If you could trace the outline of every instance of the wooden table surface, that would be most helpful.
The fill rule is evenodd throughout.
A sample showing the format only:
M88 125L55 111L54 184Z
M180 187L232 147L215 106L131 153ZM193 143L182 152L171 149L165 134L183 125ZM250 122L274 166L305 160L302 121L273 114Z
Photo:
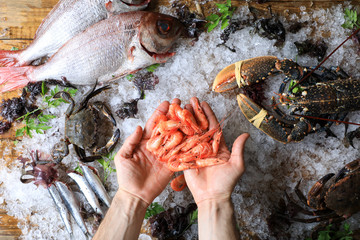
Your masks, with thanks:
M30 44L37 29L43 19L59 0L0 0L0 49L10 50L13 47L24 48ZM240 1L233 1L232 4L236 6L249 5L263 11L268 11L268 6L271 6L272 12L285 16L291 13L300 13L300 6L305 6L307 10L313 10L323 8L328 8L334 5L344 3L344 1L324 0L300 0L296 1L282 0L270 1L263 4L258 4L256 0L249 3L244 0ZM21 235L21 231L17 227L17 220L7 215L5 211L0 209L0 240L7 240L16 239ZM3 148L8 147L13 148L15 137L15 128L8 133L0 136L0 156L5 160L5 165L10 165L19 154L15 151L11 151L6 155L3 154ZM215 9L215 2L225 2L223 0L217 1L209 1L205 4L201 5L202 13L206 16ZM153 0L150 5L150 10L156 10L159 5L168 5L168 0ZM196 3L201 1L189 0L180 0L187 4L192 11L196 11ZM0 95L0 100L13 97L19 95L20 91ZM360 0L351 1L352 5L360 6Z

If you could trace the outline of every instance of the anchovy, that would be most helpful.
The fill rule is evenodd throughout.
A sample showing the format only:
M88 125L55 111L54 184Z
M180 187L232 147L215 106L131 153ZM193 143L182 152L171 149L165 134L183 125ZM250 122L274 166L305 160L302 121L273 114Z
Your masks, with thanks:
M84 164L80 163L80 166L85 177L92 189L98 197L100 199L104 202L107 207L110 207L111 202L111 198L107 192L104 186L99 178L97 174L95 174L93 170L88 166Z
M46 80L57 80L66 79L68 83L75 85L94 85L96 81L101 82L114 80L153 64L166 62L169 58L175 54L168 52L183 31L183 25L176 19L170 16L158 13L137 11L139 12L130 12L114 15L93 25L67 42L65 45L44 64L39 66L15 67L4 67L0 68L0 84L2 84L0 92L6 92L17 88L26 86L28 82L34 82Z
M85 177L75 172L70 172L72 173L68 173L68 177L69 175L77 184L87 200L96 213L101 215L103 218L104 214L103 211L102 211L98 200L95 193L93 191L91 187L87 181Z
M71 214L80 228L88 239L91 235L88 230L82 217L80 211L80 207L73 193L68 187L66 184L59 181L55 181L56 186L59 191L60 195L64 202L64 203L69 210Z
M64 224L66 229L69 233L71 237L69 238L71 238L73 233L71 225L70 214L64 203L55 185L49 185L51 186L47 188L58 210L60 214L62 220Z
M111 0L60 0L54 7L42 22L37 30L33 41L26 49L17 51L0 51L0 66L21 66L28 65L35 60L44 57L49 57L53 54L70 39L90 26L100 21L105 19L111 14L117 14L123 12L141 10L147 7L150 0L135 0L131 1Z

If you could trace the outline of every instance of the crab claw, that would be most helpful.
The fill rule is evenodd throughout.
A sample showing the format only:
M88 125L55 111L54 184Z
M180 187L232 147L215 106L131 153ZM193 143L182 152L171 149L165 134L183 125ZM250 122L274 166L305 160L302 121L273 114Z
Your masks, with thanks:
M254 84L266 79L270 75L274 73L279 72L274 65L278 62L278 58L274 56L262 56L240 61L230 65L220 71L214 80L212 90L216 92L223 92L231 90L237 88L237 87L242 88L242 87Z
M281 142L285 144L288 142L288 138L289 134L283 126L281 122L274 117L269 114L266 110L262 108L245 95L240 93L237 97L238 104L242 112L249 122L253 124L257 128L274 139Z

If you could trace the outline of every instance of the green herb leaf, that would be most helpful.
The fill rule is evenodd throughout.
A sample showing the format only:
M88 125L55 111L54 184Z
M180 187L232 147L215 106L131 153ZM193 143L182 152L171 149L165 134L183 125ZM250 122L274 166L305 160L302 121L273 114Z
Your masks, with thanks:
M147 71L149 72L153 72L161 65L158 63L156 64L154 64L146 68Z
M111 166L111 162L114 161L115 156L116 154L115 152L111 152L102 158L97 160L103 167L104 169L104 182L106 182L108 177L109 177L111 173L116 172L116 169L112 168Z
M150 217L155 215L161 212L165 211L165 210L159 203L155 202L154 202L152 203L151 203L149 207L148 207L146 211L145 218L146 219L150 218Z
M190 218L190 225L195 224L197 222L198 216L198 209L197 209L191 213Z
M73 170L76 172L81 173L79 174L83 175L83 172L79 164L80 163L77 163L77 167Z
M219 19L221 17L217 16L219 15L213 14L211 15L207 17L206 16L206 20L213 22Z
M216 3L217 8L218 6L219 13L222 15L213 14L207 17L206 20L209 22L204 26L207 28L207 32L211 32L221 21L221 29L224 30L229 24L230 20L232 17L235 10L235 8L233 7L231 7L231 0L227 0L226 3L222 4Z
M13 51L20 50L16 47L13 47L9 50Z
M126 79L130 81L134 76L133 74L128 74L126 77Z

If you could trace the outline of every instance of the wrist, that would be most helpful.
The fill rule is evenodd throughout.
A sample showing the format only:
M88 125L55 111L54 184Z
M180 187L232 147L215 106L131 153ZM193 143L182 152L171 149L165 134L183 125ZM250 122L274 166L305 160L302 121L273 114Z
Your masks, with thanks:
M199 206L199 205L206 204L219 204L227 202L231 202L231 194L219 194L217 195L210 196L204 197L202 197L194 199L196 204Z
M126 213L131 213L131 209L132 210L135 208L140 211L144 210L145 212L149 204L150 203L148 203L140 197L128 192L124 190L119 189L114 196L112 204L119 205L121 204L123 209L124 205L128 208L126 208Z
M208 199L201 201L198 205L198 213L199 235L199 239L210 239L208 240L217 239L229 239L233 240L238 239L238 233L236 229L236 221L234 215L234 210L232 202L230 198L218 198L214 199Z

